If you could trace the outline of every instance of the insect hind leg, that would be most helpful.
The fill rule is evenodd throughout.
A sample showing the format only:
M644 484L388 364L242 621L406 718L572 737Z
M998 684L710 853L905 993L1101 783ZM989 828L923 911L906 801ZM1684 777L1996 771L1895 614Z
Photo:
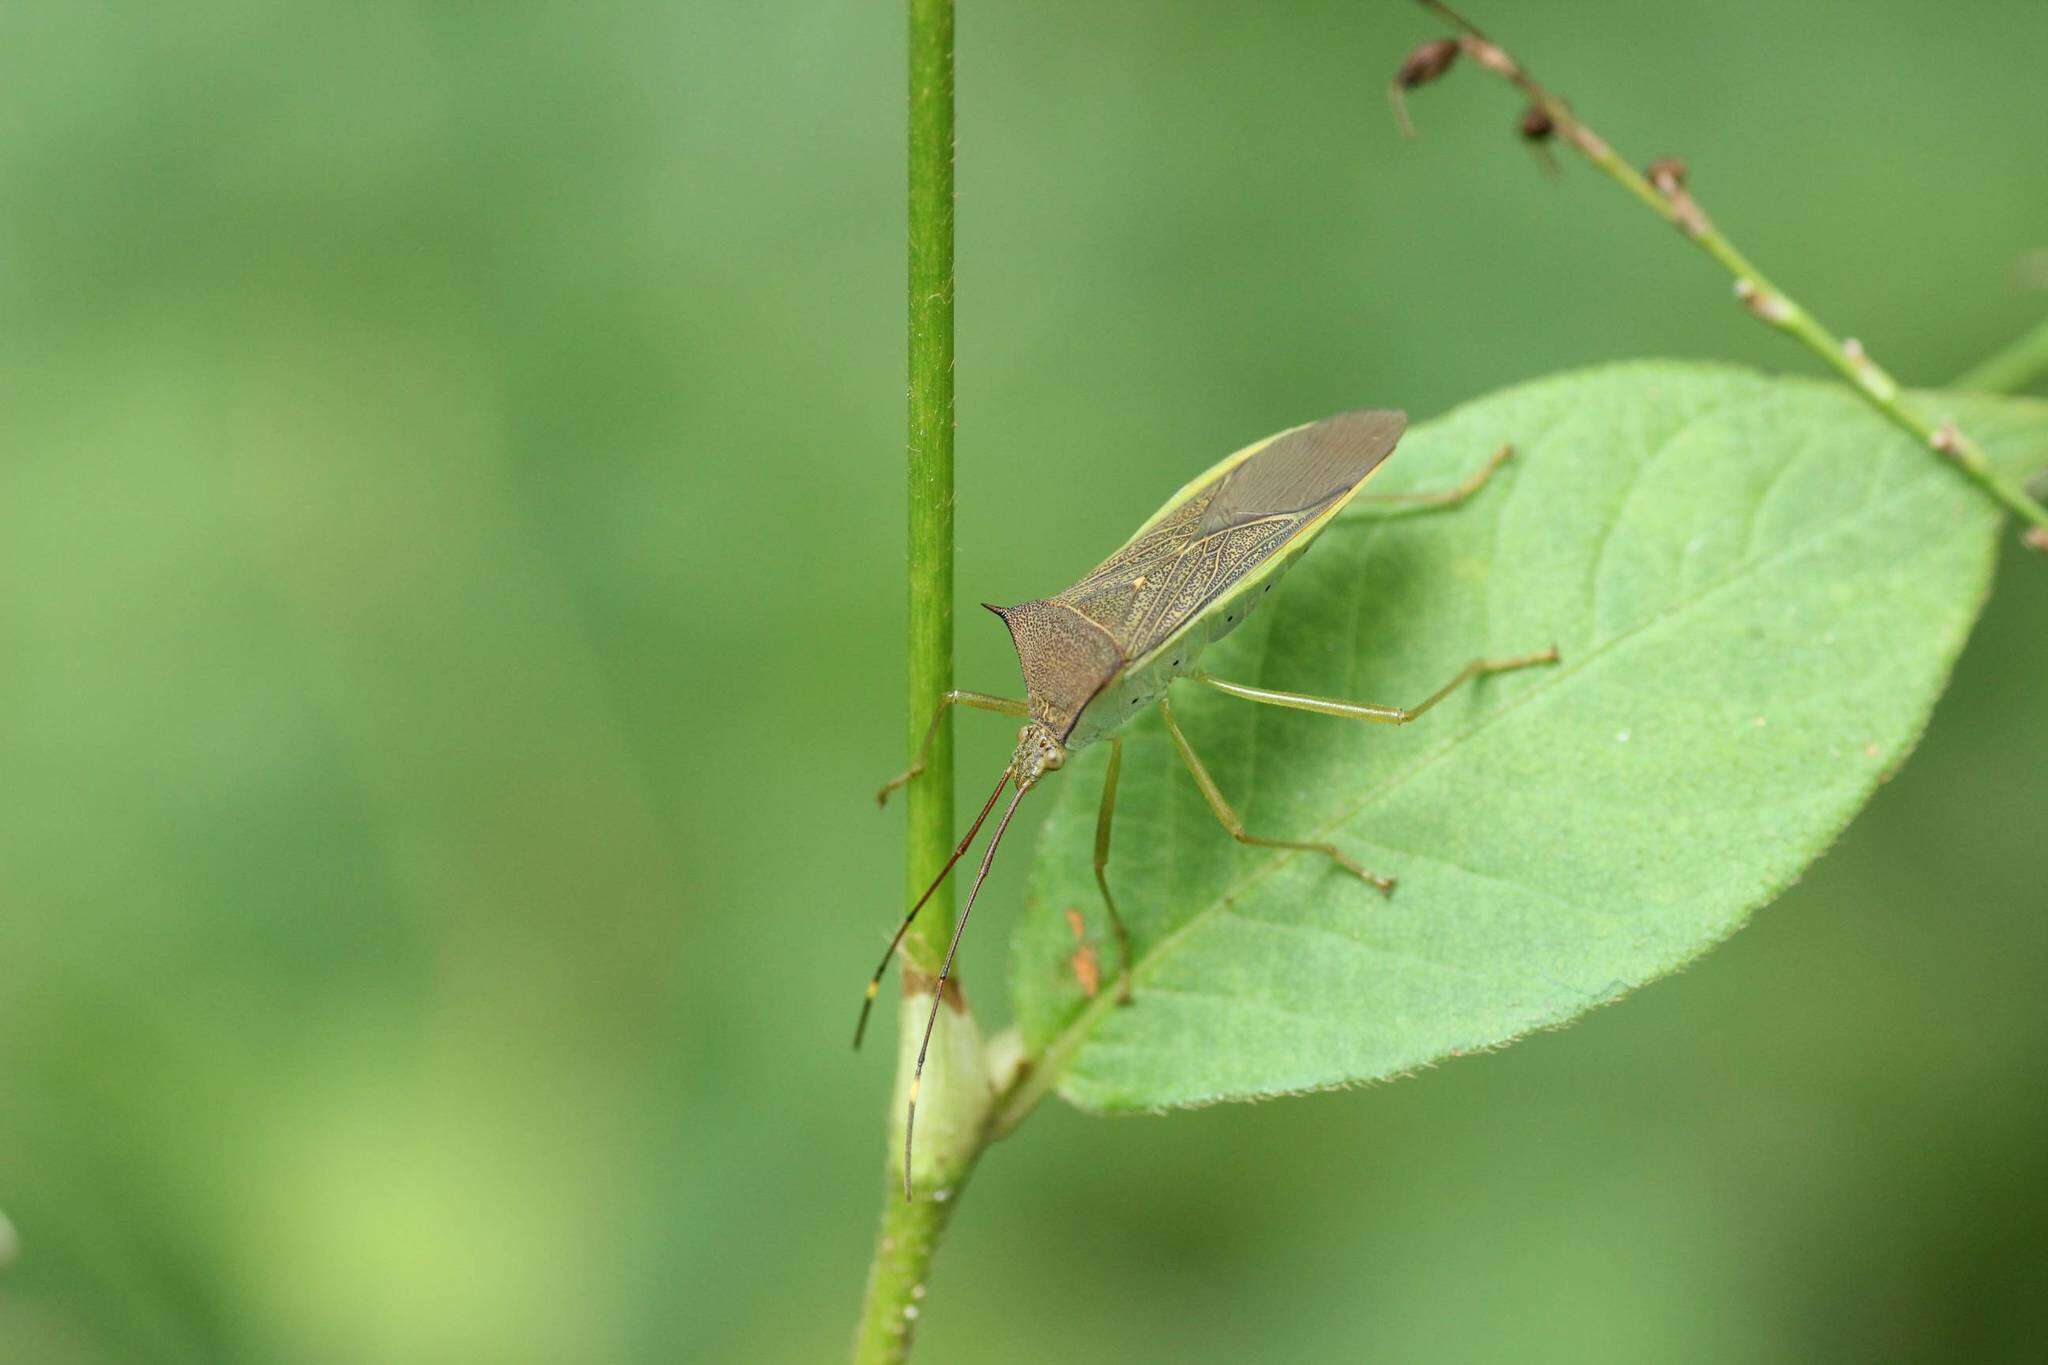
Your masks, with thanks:
M1420 717L1462 686L1476 679L1532 667L1558 664L1560 658L1556 645L1532 653L1504 658L1479 658L1471 660L1455 676L1422 701L1409 707L1350 701L1245 685L1220 679L1199 670L1189 676L1194 681L1240 699L1348 719L1357 719L1402 726Z
M1394 879L1369 871L1331 843L1270 838L1250 834L1192 748L1177 722L1166 698L1160 698L1160 711L1169 736L1212 811L1232 838L1243 844L1321 853L1346 871L1378 889L1385 895L1391 895L1396 884Z

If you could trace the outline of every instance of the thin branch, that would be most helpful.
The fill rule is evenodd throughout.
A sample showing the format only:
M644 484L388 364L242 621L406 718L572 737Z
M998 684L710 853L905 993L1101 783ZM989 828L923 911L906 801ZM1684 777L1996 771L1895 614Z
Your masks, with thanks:
M2024 540L2032 548L2048 551L2048 512L1996 469L1980 446L1952 421L1931 421L1905 402L1898 382L1854 338L1840 339L1769 279L1714 224L1687 186L1684 163L1670 157L1652 164L1645 173L1637 170L1575 114L1567 102L1534 80L1523 65L1469 21L1440 0L1418 0L1460 30L1455 42L1460 54L1519 89L1529 98L1535 126L1547 121L1551 130L1732 274L1737 298L1756 319L1799 340L1828 364L1885 417L1949 459L1997 501L2030 524ZM1396 94L1438 78L1452 63L1441 60L1418 63L1412 55L1395 79Z
M870 1268L867 1297L855 1349L855 1365L882 1365L906 1360L911 1351L917 1319L921 1315L931 1263L952 1216L953 1201L889 1199L885 1204L876 1253Z
M908 237L908 751L914 758L952 681L954 569L954 0L909 0ZM908 1359L932 1261L960 1192L986 1139L989 1092L979 1036L962 996L949 989L950 1012L940 1036L937 1072L926 1091L929 1112L918 1170L932 1182L913 1199L894 1195L899 1181L908 1189L911 1174L895 1164L918 1038L907 1028L899 1041L897 1086L891 1104L888 1189L855 1342L858 1365L891 1365ZM951 717L940 716L922 774L907 790L906 906L942 870L953 847L954 778ZM905 993L929 993L953 926L953 894L948 884L937 889L902 944Z
M954 104L952 0L911 0L910 9L908 280L908 686L907 745L914 758L943 696L952 686L954 567ZM945 865L953 843L954 771L950 715L940 716L924 771L907 789L907 898L915 898ZM952 930L953 898L950 883L939 888L902 945L908 962L925 975L935 974Z

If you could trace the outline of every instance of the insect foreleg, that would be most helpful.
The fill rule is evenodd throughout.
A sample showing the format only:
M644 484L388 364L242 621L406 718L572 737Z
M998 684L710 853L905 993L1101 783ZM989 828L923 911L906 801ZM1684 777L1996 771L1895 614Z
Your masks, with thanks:
M1111 834L1122 755L1122 736L1114 735L1110 739L1111 747L1098 817L1093 860L1094 872L1118 945L1121 968L1118 1003L1130 1003L1133 965L1128 933L1118 911L1107 881L1106 871L1111 845Z
M1410 708L1345 701L1261 688L1225 681L1199 671L1189 675L1194 680L1241 699L1339 717L1399 725L1407 723L1422 715L1463 684L1477 677L1558 662L1556 646L1538 652L1509 658L1472 660L1453 678L1421 702Z
M1214 814L1234 839L1243 844L1323 853L1350 873L1390 895L1396 884L1393 879L1370 872L1330 843L1275 839L1251 835L1192 749L1173 714L1168 700L1162 696L1159 704L1162 717L1171 739Z
M890 794L902 787L924 771L941 722L948 708L956 704L1022 718L1029 714L1028 702L971 691L955 689L942 694L920 746L910 767L884 784L877 794L877 806L885 806Z
M1355 501L1407 511L1415 511L1446 508L1457 505L1479 491L1514 453L1512 444L1503 444L1478 471L1450 490L1373 494L1364 492Z

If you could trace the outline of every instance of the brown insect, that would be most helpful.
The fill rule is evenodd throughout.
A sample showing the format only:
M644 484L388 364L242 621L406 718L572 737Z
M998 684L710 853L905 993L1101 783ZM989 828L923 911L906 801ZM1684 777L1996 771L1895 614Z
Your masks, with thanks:
M1006 608L985 604L1009 626L1028 694L1021 700L962 690L946 692L911 767L880 789L878 802L922 772L946 707L960 705L1026 718L1015 753L983 807L933 883L908 912L869 983L853 1042L858 1047L887 965L919 911L969 848L1008 784L1016 788L983 855L936 984L909 1094L904 1160L906 1197L917 1096L940 1001L975 899L1022 796L1077 749L1107 738L1111 745L1095 838L1094 871L1120 955L1119 999L1132 998L1130 943L1106 877L1125 723L1157 703L1170 739L1219 822L1240 843L1318 853L1387 894L1394 879L1369 871L1331 843L1268 838L1249 833L1178 726L1167 696L1169 685L1183 677L1246 700L1393 725L1408 723L1473 677L1557 661L1555 648L1508 659L1475 659L1435 693L1410 709L1269 690L1217 679L1196 666L1207 647L1236 628L1393 451L1407 421L1400 411L1360 410L1291 429L1235 452L1181 489L1112 556L1059 595ZM1505 446L1471 479L1447 492L1391 495L1376 500L1445 507L1470 495L1512 454Z

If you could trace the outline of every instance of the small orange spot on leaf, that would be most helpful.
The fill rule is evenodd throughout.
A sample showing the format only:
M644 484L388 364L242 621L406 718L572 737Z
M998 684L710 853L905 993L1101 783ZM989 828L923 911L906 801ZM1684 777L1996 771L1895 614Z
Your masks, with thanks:
M1100 990L1100 964L1094 948L1086 940L1086 927L1084 918L1077 909L1068 906L1064 913L1075 938L1077 946L1069 961L1076 978L1087 997L1094 998Z
M1096 954L1092 946L1084 945L1076 951L1071 960L1075 974L1086 996L1092 999L1098 994L1100 987L1100 970Z

